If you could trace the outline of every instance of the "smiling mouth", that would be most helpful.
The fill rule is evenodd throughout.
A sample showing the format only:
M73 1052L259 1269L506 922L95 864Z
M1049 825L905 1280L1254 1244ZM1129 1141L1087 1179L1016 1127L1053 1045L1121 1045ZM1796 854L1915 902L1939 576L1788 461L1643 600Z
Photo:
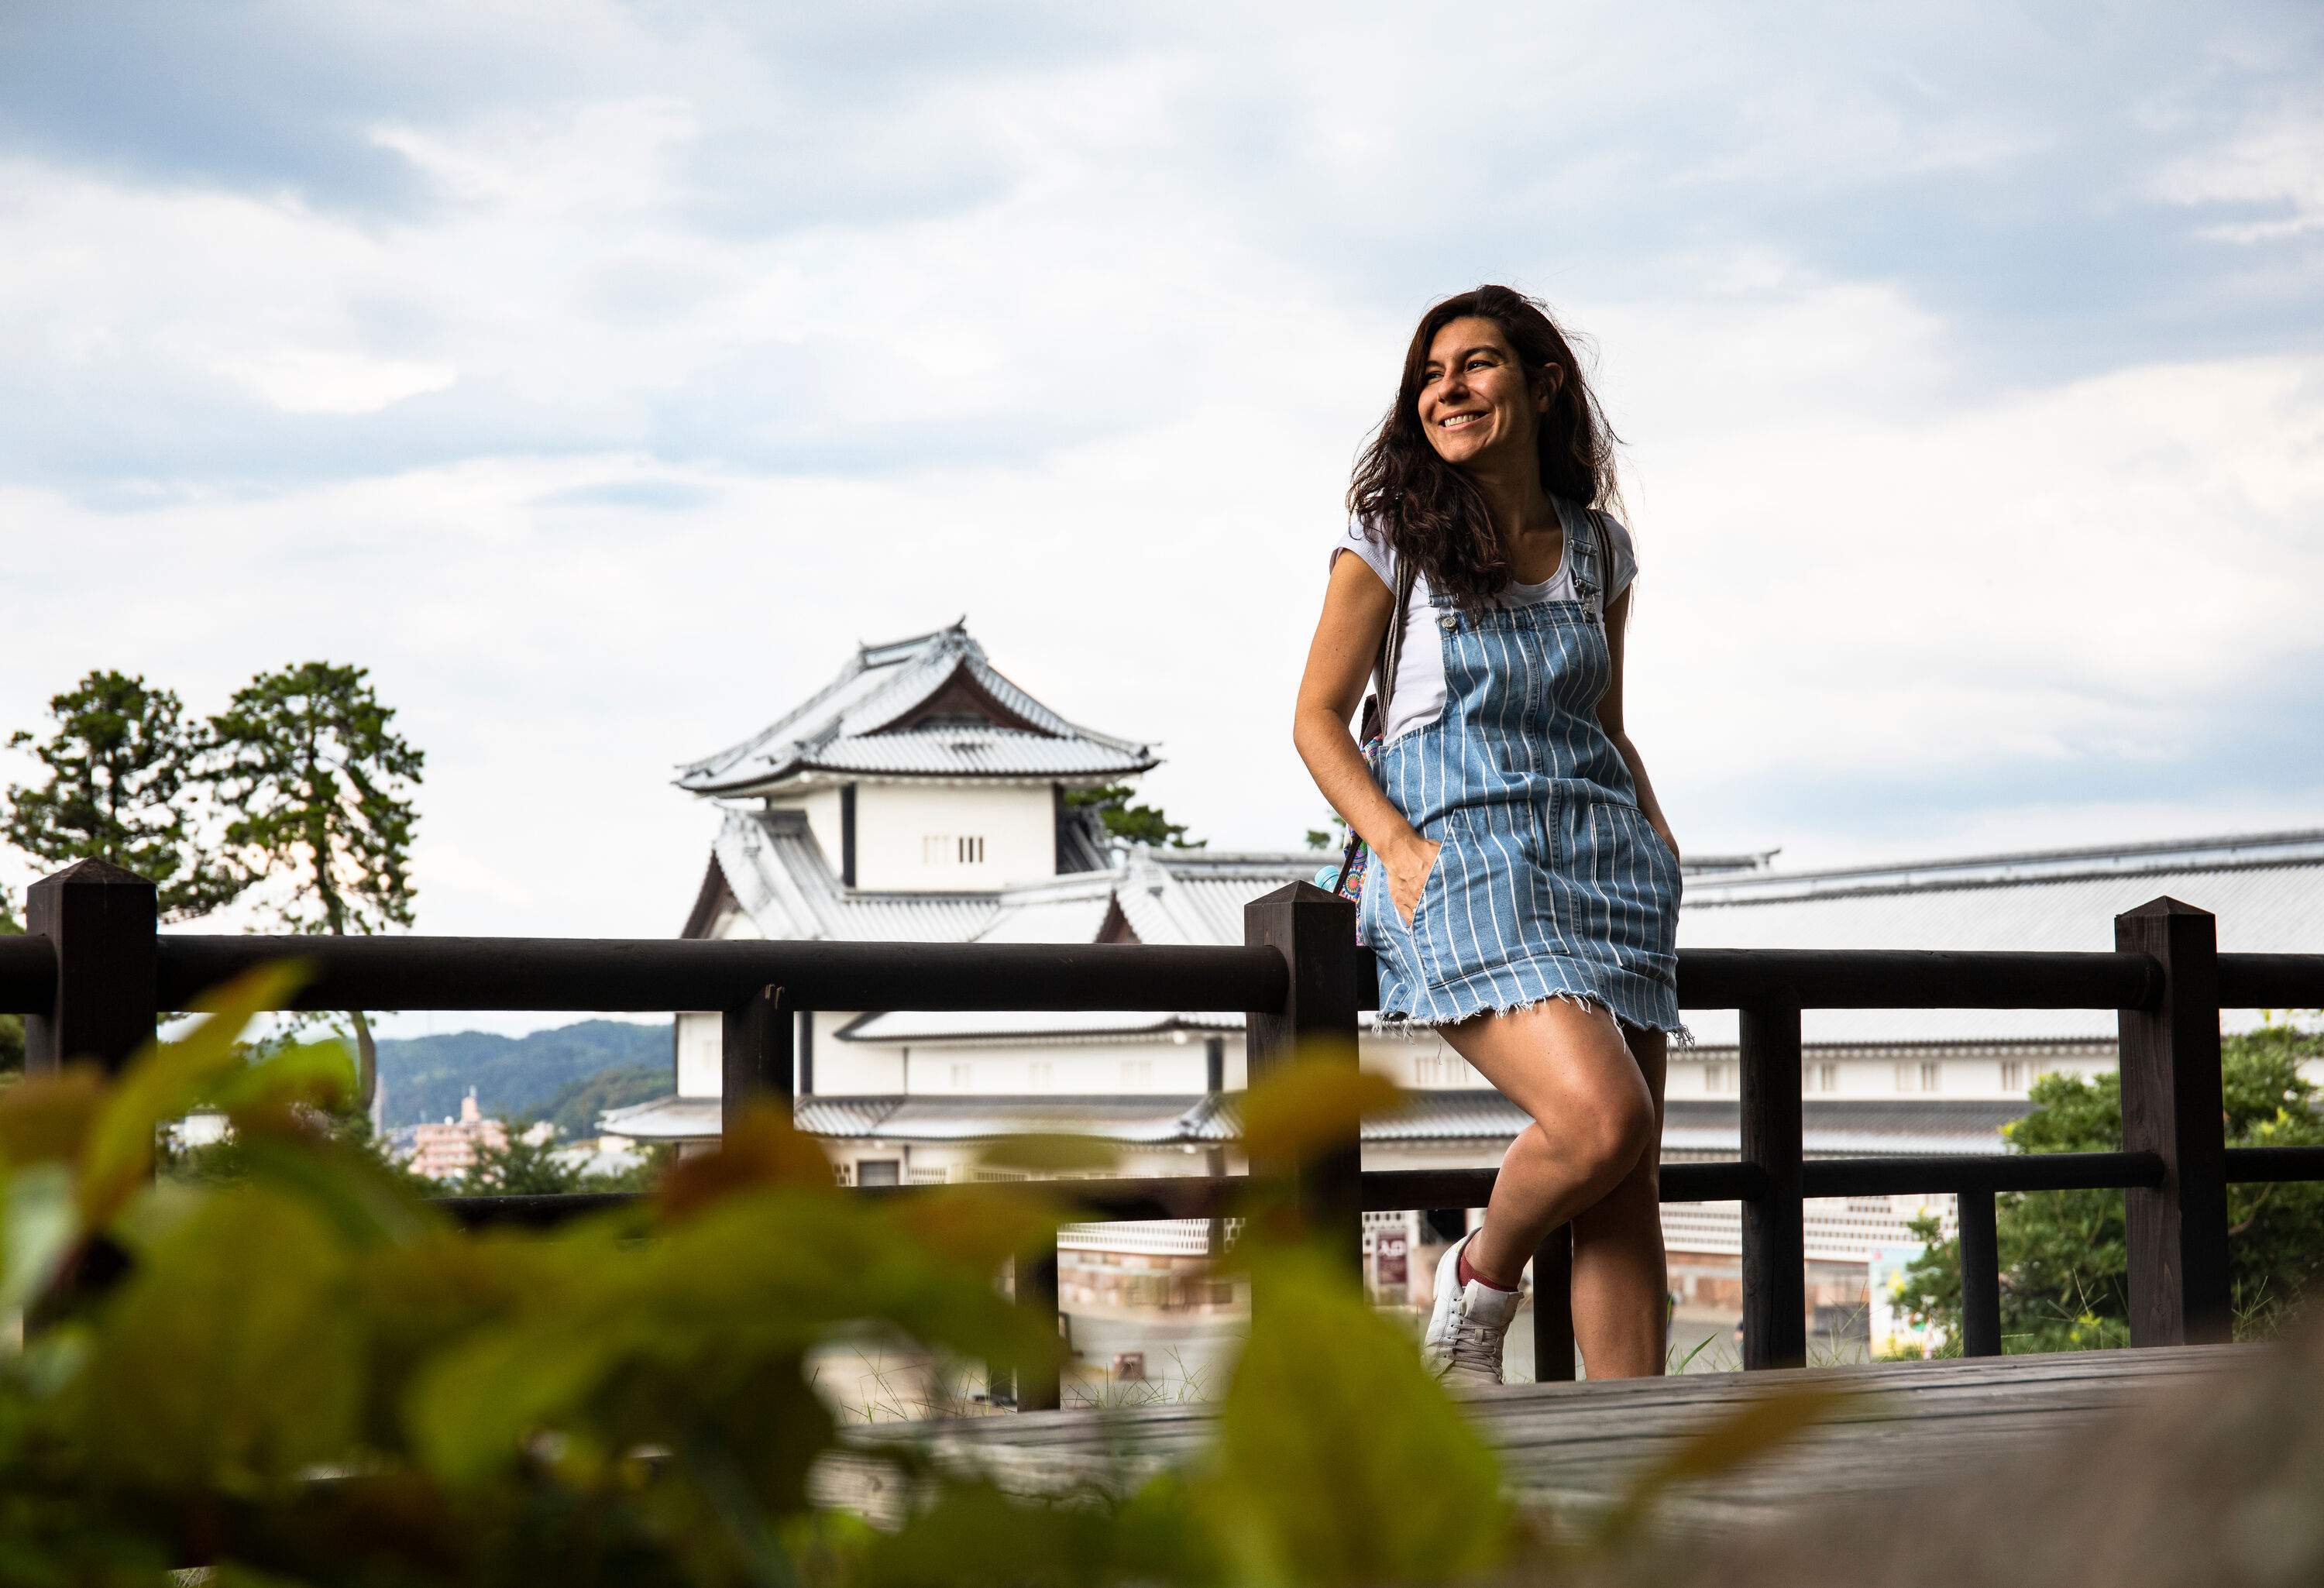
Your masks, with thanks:
M1440 428L1450 429L1464 428L1483 419L1486 415L1482 412L1470 412L1449 415L1438 421Z

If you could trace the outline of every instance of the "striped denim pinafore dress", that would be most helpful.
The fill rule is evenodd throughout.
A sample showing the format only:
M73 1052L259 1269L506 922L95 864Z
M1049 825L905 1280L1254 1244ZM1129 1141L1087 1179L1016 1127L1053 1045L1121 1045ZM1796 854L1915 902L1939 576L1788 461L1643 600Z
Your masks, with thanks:
M1407 928L1381 877L1362 891L1363 940L1378 947L1382 1022L1432 1027L1561 997L1604 1007L1627 1022L1685 1037L1675 999L1675 922L1681 888L1678 863L1637 806L1633 777L1595 716L1611 677L1602 616L1601 543L1584 509L1557 501L1578 598L1468 614L1433 595L1447 694L1441 717L1384 745L1377 770L1383 790L1421 836L1442 844Z

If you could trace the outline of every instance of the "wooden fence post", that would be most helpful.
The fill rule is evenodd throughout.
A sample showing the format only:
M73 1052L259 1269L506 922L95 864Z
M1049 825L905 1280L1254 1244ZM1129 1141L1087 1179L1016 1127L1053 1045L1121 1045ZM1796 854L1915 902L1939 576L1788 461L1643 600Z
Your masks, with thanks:
M1016 1305L1046 1327L1047 1338L1058 1337L1059 1285L1057 1251L1054 1233L1043 1245L1018 1255L1013 1263L1013 1298ZM1057 1410L1061 1404L1061 1377L1059 1364L1054 1361L1031 1364L1017 1372L1014 1397L1018 1411Z
M28 933L49 939L57 958L56 996L49 1012L26 1017L26 1065L31 1073L52 1072L68 1059L94 1058L115 1073L154 1036L157 1012L157 896L154 883L100 859L85 859L32 883L28 892Z
M1293 882L1246 905L1246 944L1277 949L1286 960L1290 983L1283 1009L1248 1011L1248 1084L1254 1085L1297 1056L1357 1066L1358 965L1353 903L1304 882ZM1361 1286L1360 1132L1351 1130L1345 1140L1298 1168L1291 1193L1308 1232L1326 1243L1352 1283ZM1253 1174L1281 1173L1286 1166L1265 1164L1253 1156Z
M774 1103L788 1119L793 1097L794 1023L789 1011L782 1007L782 989L770 984L724 1013L722 1023L722 1130L731 1131L752 1102Z
M2226 1343L2231 1331L2216 921L2212 914L2164 896L2116 918L2116 947L2153 956L2163 968L2163 991L2155 1008L2119 1011L2119 1064L2125 1150L2156 1152L2165 1168L2160 1187L2126 1191L2132 1345Z
M1741 1159L1765 1173L1765 1190L1742 1207L1744 1311L1743 1366L1754 1369L1803 1365L1805 1353L1804 1242L1802 1186L1803 1126L1800 1008L1792 1004L1748 1007L1739 1011Z
M1536 1382L1571 1381L1575 1378L1575 1345L1571 1302L1572 1259L1572 1225L1568 1223L1556 1226L1544 1236L1533 1256L1533 1328Z
M1999 1308L1999 1267L1995 1194L1991 1189L1964 1190L1956 1195L1963 1354L1973 1357L2002 1355Z

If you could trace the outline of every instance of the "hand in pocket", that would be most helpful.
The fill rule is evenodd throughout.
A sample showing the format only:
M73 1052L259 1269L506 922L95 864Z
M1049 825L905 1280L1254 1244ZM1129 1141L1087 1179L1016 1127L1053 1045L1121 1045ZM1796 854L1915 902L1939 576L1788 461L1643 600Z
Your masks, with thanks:
M1442 852L1442 842L1421 840L1427 845L1425 852L1416 847L1405 852L1388 869L1390 899L1402 927L1409 932L1413 926L1418 902Z

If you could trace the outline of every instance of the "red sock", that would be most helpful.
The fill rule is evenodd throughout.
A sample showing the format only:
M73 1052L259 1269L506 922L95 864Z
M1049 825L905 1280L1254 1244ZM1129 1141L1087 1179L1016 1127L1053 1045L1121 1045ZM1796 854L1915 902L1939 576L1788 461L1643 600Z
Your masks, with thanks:
M1464 1243L1460 1251L1456 1264L1456 1276L1459 1283L1464 1286L1471 1282L1478 1283L1488 1288L1506 1293L1514 1293L1515 1287L1501 1287L1485 1279L1473 1269L1469 1260L1468 1246Z

